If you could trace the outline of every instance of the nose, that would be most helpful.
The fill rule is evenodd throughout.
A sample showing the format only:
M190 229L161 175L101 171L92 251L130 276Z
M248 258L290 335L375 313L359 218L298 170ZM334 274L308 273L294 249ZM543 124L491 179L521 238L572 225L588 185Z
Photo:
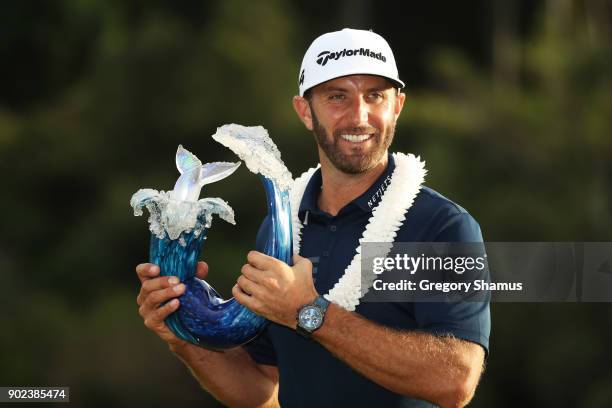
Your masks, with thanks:
M351 105L351 119L354 126L365 126L368 124L369 116L369 106L363 98L359 97L354 99Z

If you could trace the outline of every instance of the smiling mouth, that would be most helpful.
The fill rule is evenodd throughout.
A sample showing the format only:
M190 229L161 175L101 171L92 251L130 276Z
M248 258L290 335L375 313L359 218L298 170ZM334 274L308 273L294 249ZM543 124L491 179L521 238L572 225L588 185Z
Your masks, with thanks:
M362 135L341 135L342 139L354 143L360 143L365 141L369 139L374 135L370 134L364 134Z

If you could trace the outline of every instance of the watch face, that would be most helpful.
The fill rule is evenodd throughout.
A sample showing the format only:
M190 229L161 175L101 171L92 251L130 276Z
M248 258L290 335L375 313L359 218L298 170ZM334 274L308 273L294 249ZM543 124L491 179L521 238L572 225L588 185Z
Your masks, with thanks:
M317 329L322 323L322 312L318 307L311 305L305 307L300 311L299 316L299 325L306 330L311 331Z

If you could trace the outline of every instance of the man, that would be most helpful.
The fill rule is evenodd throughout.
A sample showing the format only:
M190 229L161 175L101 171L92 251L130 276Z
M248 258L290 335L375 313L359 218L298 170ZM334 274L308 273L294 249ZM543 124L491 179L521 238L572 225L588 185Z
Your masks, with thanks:
M479 226L465 210L425 186L413 175L420 170L413 157L387 154L405 99L392 52L386 41L374 32L345 29L318 37L306 52L299 75L299 96L293 97L294 108L307 129L315 133L321 169L308 174L296 182L298 218L300 256L296 256L293 267L256 251L250 252L232 293L241 304L272 321L261 336L246 346L218 353L190 345L174 336L164 324L164 318L177 309L178 299L162 304L181 295L185 287L172 277L158 277L159 267L147 263L136 268L143 285L137 301L146 326L156 332L209 392L229 406L360 406L409 407L432 406L425 401L444 407L464 406L472 398L481 373L488 344L490 319L488 303L467 302L447 303L362 303L345 278L351 274L361 235L386 236L395 241L482 242ZM261 226L257 247L262 248L268 219ZM201 278L209 271L205 263L199 263L198 273ZM378 205L386 211L374 211Z

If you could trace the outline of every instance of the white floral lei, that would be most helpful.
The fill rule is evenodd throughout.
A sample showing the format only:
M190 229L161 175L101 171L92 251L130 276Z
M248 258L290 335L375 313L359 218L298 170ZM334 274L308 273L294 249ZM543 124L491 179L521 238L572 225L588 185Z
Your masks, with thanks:
M388 243L384 257L388 254L398 231L404 220L406 213L412 205L416 196L420 190L426 174L425 163L412 154L394 153L395 166L390 183L376 206L373 210L357 247L355 256L345 270L344 274L335 285L324 297L328 300L340 306L349 311L353 311L360 302L361 294L361 244L365 242ZM301 231L303 226L298 217L298 211L306 187L310 179L319 166L308 170L295 180L291 190L290 196L292 212L293 242L293 250L295 254L299 254L301 239ZM374 275L363 292L366 293L374 281Z

